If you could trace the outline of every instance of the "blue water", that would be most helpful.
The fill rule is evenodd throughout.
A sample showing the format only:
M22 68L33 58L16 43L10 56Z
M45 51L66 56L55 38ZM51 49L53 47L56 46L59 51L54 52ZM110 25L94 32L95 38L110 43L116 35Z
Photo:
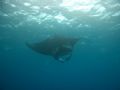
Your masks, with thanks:
M24 2L15 0L14 2L7 0L10 2L6 2L1 4L0 5L6 4L0 8L0 90L120 90L120 7L120 3L116 0L116 2L107 0L104 3L100 0L97 4L101 5L102 8L98 8L90 9L95 11L86 10L85 12L81 11L68 11L73 9L69 8L71 7L65 8L57 6L57 4L63 3L62 0L57 0L60 2L53 3L49 3L49 9L42 9L38 10L39 8L37 3L31 0L29 1L25 0ZM28 48L25 43L28 42L32 42L41 41L49 37L54 35L58 35L74 37L80 37L81 39L74 47L72 58L68 61L64 63L61 63L53 58L49 56L43 55L35 52ZM30 7L34 10L29 9L32 1L36 5ZM48 1L45 1L45 6ZM43 4L40 8L44 6Z

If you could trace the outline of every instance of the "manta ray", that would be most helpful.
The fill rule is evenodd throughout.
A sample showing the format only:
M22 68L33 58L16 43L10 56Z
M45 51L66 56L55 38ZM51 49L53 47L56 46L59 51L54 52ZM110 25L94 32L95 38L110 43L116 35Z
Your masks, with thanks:
M74 45L79 41L79 38L64 37L62 36L56 36L54 37L50 37L42 41L35 43L33 43L29 44L31 43L26 43L27 46L33 50L41 54L52 56L55 60L62 62L64 62L70 60L70 58L71 58Z

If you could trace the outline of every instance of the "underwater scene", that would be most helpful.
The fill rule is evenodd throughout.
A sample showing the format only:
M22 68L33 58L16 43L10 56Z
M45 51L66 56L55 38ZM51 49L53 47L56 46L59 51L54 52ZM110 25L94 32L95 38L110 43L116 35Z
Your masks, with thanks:
M120 90L120 0L0 0L0 90Z

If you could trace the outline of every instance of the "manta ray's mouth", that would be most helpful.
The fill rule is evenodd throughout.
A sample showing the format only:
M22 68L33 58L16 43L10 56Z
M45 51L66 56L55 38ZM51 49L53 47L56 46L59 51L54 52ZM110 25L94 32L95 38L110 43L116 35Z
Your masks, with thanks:
M56 58L55 59L63 63L66 61L70 61L69 60L72 56L72 52L69 52L69 53L62 55Z

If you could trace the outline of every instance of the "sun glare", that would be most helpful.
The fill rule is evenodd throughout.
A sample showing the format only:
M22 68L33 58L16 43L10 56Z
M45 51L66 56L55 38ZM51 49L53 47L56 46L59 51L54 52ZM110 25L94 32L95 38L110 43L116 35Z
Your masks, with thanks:
M31 4L26 2L25 1L24 6L31 6Z
M77 10L82 11L90 11L98 1L99 0L70 0L72 1L67 0L63 0L62 4L59 5L62 7L64 7L70 11L79 11Z

